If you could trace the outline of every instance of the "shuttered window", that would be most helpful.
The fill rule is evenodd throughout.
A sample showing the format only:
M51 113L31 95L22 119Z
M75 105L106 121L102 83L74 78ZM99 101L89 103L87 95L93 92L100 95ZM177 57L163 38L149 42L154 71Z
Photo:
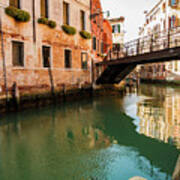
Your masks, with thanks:
M65 50L64 58L65 62L65 68L71 68L72 66L72 54L71 50Z
M69 4L65 2L63 2L63 23L69 25Z
M119 23L118 25L118 31L120 34L121 31L121 27Z
M104 51L104 44L105 43L101 42L101 52L103 55Z
M97 52L99 53L100 48L99 47L99 40L97 40Z
M82 54L81 52L81 68L87 70L88 54L83 52Z
M49 14L48 16L48 0L41 0L41 17L43 17L48 18Z
M17 42L13 41L12 44L12 57L13 63L12 61L13 66L24 66L24 43L20 42Z
M171 28L175 27L176 21L176 17L173 15L171 18L170 24L171 22L170 26Z
M120 33L121 32L121 28L120 24L116 24L118 25L113 25L112 28L112 32L115 33Z
M92 42L93 46L93 50L96 50L96 37L93 37L93 44Z
M177 4L177 0L171 0L171 6L176 6Z
M115 31L115 25L113 25L112 28L112 33L116 32Z
M9 5L17 8L20 8L20 0L10 0L10 1Z
M50 67L50 47L44 46L42 48L43 62L43 67L47 68Z
M81 26L81 30L85 30L86 28L85 16L85 12L81 10L80 13L80 18Z

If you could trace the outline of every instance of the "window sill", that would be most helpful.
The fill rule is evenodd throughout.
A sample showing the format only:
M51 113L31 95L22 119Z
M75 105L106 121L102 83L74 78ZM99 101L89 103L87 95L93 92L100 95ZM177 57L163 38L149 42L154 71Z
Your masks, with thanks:
M23 66L13 66L12 69L14 70L18 69L16 70L23 69L27 69Z

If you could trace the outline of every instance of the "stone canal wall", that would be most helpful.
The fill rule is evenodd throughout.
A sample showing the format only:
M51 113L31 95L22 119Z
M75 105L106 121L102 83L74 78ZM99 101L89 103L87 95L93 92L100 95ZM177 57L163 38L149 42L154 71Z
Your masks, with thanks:
M26 87L22 86L23 87L19 87L15 83L10 90L9 88L8 97L7 99L6 97L6 93L2 92L0 94L0 113L2 114L7 112L16 111L21 111L25 109L33 108L37 108L45 106L52 104L56 104L63 103L69 101L76 101L85 99L90 97L111 96L122 96L125 91L125 86L122 82L120 85L108 85L92 87L92 85L88 83L84 84L78 83L80 84L73 84L75 85L69 84L70 85L64 84L62 84L56 87L43 85L45 86L34 86L36 87L30 86Z
M8 99L6 99L6 95L3 93L0 94L0 114L13 111L21 111L25 109L37 107L41 107L46 106L51 104L62 103L68 101L84 99L84 98L92 96L92 88L90 84L76 84L74 85L62 85L55 89L51 87L45 86L39 87L33 88L35 87L23 88L19 88L14 86L9 92L8 95Z

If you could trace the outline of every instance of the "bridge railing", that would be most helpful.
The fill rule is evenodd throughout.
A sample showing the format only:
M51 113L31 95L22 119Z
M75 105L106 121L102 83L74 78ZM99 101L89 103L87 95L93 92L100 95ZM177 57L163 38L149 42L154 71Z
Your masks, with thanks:
M124 44L117 48L115 47L109 51L108 56L107 54L106 60L115 60L123 57L132 56L143 55L141 54L149 53L162 50L171 48L178 47L180 46L180 28L179 26L174 28L164 30L159 32L155 32L147 36L142 37L131 41Z
M135 39L124 44L125 45L116 46L109 50L109 51L104 61L117 60L121 59L122 58L136 56L154 52L162 50L165 50L177 47L180 47L180 26L173 28L169 29L159 32L155 32L151 34L150 35ZM108 66L106 63L103 63L99 62L101 63L96 63L94 69L95 70L94 74L94 78L95 80L101 76L101 75L105 70Z

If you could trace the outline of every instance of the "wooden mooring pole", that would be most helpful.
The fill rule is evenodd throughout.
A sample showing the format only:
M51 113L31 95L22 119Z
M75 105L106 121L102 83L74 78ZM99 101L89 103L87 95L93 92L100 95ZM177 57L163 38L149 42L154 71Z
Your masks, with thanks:
M177 162L174 173L173 174L172 180L180 180L180 155L177 161Z

